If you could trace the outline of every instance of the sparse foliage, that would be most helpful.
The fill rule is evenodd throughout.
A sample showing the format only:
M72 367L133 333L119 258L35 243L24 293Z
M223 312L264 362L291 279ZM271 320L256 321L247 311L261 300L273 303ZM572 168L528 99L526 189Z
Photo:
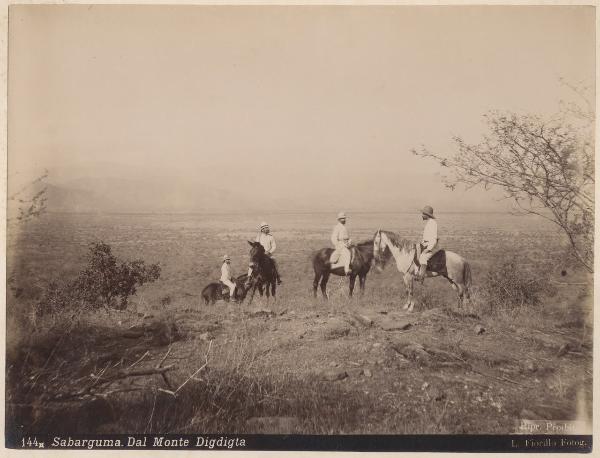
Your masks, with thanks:
M21 188L17 191L8 196L8 200L9 204L16 205L16 215L7 217L9 221L25 222L40 215L46 211L47 195L47 188L45 181L49 175L47 170L38 177Z
M484 116L490 131L479 144L470 144L460 137L454 138L457 151L451 156L438 155L424 147L412 152L418 156L433 159L451 172L444 179L446 185L453 190L460 183L470 188L482 185L486 190L492 187L502 188L507 198L513 201L521 212L539 215L558 225L568 238L572 253L582 266L592 273L593 267L594 198L594 151L593 128L594 113L590 106L584 107L579 104L568 104L556 115L548 119L533 115L522 115L492 111Z
M547 292L550 288L547 283L545 278L533 274L518 267L515 262L511 260L502 262L495 268L489 271L485 276L482 283L482 288L483 298L492 310L512 309L527 306L535 306L539 304L543 293Z
M63 285L56 282L50 284L38 305L37 309L38 315L70 307L85 307L96 308L102 306L122 310L127 308L129 298L136 294L137 288L142 285L156 280L160 277L161 269L159 264L148 265L142 260L123 262L113 256L111 246L101 241L90 246L89 260L87 268L80 272L76 279Z
M90 248L89 266L80 273L74 284L76 290L80 291L87 303L102 305L112 308L123 309L127 308L129 296L135 295L138 286L157 280L160 276L161 269L158 264L146 265L143 260L136 260L128 262L120 262L112 253L111 246L102 242L92 244Z

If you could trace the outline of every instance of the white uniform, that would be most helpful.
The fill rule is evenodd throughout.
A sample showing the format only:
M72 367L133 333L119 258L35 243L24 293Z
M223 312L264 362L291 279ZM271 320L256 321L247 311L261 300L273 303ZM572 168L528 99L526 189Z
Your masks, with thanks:
M351 256L350 251L348 248L349 242L349 238L348 231L345 225L339 222L334 228L331 237L331 241L335 248L335 250L332 254L330 260L332 264L336 264L340 259L344 264L345 272L348 273L350 269L350 260Z
M259 242L264 248L267 255L272 255L276 249L276 243L274 238L271 234L267 234L262 232L256 237L256 242Z
M419 258L419 264L426 265L428 261L433 255L438 242L438 232L437 221L433 218L429 218L425 225L421 244L423 245L423 250Z
M220 281L224 284L228 286L230 290L230 297L234 296L235 289L235 285L232 280L232 275L231 266L227 262L223 262L221 269L221 276Z

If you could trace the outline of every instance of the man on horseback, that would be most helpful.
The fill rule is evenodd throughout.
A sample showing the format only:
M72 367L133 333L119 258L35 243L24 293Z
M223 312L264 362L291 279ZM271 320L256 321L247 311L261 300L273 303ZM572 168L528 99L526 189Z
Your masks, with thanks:
M350 268L351 254L349 248L350 244L350 240L347 228L345 226L347 218L345 212L340 212L337 217L338 223L334 228L331 237L332 244L334 245L335 249L331 256L330 261L331 265L334 265L339 262L341 257L343 257L345 275L350 274Z
M277 282L277 284L281 284L281 280L278 269L278 266L275 259L273 258L273 254L276 248L276 243L274 238L272 234L270 234L270 227L266 222L262 222L260 226L260 231L255 241L258 242L263 246L265 250L265 254L270 257L273 262L273 268L274 266Z
M437 222L433 214L433 208L430 206L426 206L421 211L423 220L426 221L421 242L421 253L418 260L419 260L420 267L416 278L422 281L425 276L427 268L427 264L429 260L433 255L438 243L438 231Z
M229 287L230 300L235 302L234 296L236 285L233 281L233 277L230 264L231 261L229 256L226 254L223 258L223 262L221 268L221 273L220 282L225 285Z

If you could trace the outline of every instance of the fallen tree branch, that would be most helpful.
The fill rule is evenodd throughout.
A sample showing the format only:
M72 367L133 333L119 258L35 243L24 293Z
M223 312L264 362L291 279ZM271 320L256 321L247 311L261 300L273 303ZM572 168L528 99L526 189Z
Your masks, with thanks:
M480 371L471 366L470 365L469 370L480 375L491 378L501 381L507 382L528 388L534 388L530 385L527 385L513 380L505 377L500 377Z
M174 391L173 395L175 395L192 379L201 371L208 365L208 359L212 345L213 341L211 340L208 347L205 357L205 363L199 368L184 382Z

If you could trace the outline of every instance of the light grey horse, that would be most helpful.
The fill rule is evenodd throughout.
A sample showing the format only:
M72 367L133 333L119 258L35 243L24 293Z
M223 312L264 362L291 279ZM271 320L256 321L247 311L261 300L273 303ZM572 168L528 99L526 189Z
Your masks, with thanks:
M398 270L404 274L404 281L407 291L407 300L403 308L411 312L414 308L413 289L415 277L418 271L418 262L417 245L413 242L401 238L395 233L379 229L376 233L373 240L374 246L373 252L375 265L379 270L383 269L392 256L395 260ZM426 276L431 277L441 276L447 279L458 294L459 306L463 304L465 299L470 300L471 271L470 266L466 260L456 253L445 250L438 250L429 261Z

